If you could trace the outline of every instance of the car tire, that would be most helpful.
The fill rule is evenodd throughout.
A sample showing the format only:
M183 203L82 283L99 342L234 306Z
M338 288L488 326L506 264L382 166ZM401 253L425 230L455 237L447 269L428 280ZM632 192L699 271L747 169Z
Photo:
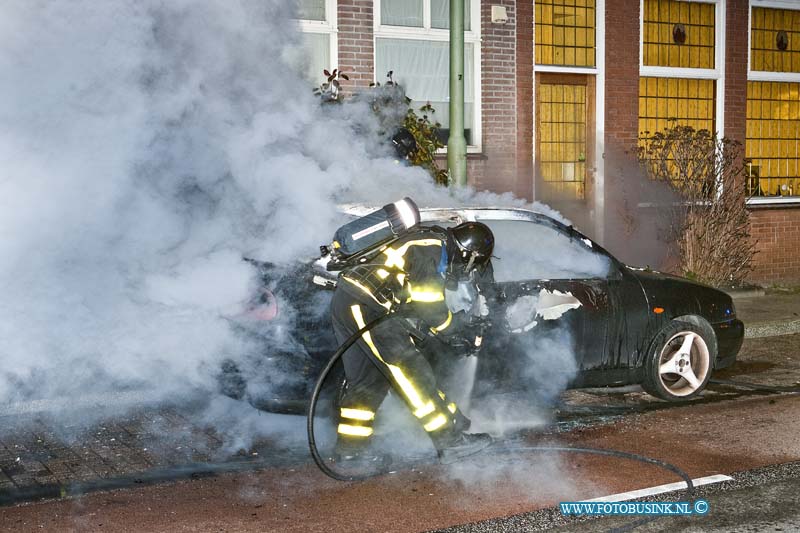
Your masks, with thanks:
M217 376L219 391L224 395L236 400L242 400L246 394L247 383L238 366L234 361L227 359L220 365L220 371Z
M700 394L707 384L712 372L714 356L710 347L714 345L702 328L689 322L674 320L665 326L655 337L646 356L644 368L645 373L642 386L645 391L658 398L671 402L683 401L693 398Z

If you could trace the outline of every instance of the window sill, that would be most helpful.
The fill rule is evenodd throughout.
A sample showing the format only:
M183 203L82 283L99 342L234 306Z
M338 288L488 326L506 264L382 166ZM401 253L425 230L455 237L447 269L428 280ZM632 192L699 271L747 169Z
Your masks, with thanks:
M552 65L534 64L534 71L538 73L555 73L578 74L583 74L594 75L598 74L598 69L594 66L589 67L585 66L570 66Z
M705 79L716 80L721 78L721 71L716 69L685 67L672 67L650 66L640 65L640 77L680 78L697 79Z
M765 208L788 207L800 207L800 196L784 197L777 196L775 197L756 197L747 199L746 203L749 208Z

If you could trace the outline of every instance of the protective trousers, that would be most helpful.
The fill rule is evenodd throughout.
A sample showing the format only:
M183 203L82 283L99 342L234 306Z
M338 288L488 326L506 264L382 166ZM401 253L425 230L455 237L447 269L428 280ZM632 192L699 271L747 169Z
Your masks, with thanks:
M455 422L456 404L448 402L443 392L438 389L433 371L429 363L416 347L402 317L392 317L382 322L365 334L343 356L347 387L341 403L338 447L359 447L364 445L372 434L375 415L391 386L398 392L438 448L452 435ZM333 328L340 344L367 324L387 312L385 308L346 288L347 284L341 283L334 294L331 305Z

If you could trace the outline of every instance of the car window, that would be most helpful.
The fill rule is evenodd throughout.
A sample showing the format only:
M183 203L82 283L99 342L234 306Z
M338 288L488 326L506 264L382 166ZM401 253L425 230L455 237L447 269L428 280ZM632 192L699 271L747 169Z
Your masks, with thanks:
M571 239L569 234L547 225L531 221L511 220L492 220L480 219L490 227L495 235L495 249L493 263L496 281L513 281L539 279L574 279L607 278L611 269L611 262L607 256L592 249L591 241L577 237Z

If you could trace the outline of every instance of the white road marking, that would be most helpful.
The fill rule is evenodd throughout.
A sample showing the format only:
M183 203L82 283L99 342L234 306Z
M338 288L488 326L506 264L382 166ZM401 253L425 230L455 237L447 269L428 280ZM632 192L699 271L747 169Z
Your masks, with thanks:
M661 494L686 488L686 482L676 482L674 483L666 484L643 489L625 492L616 494L582 501L591 502L618 502L636 499L654 495ZM732 480L730 476L719 474L693 479L692 482L695 487Z

